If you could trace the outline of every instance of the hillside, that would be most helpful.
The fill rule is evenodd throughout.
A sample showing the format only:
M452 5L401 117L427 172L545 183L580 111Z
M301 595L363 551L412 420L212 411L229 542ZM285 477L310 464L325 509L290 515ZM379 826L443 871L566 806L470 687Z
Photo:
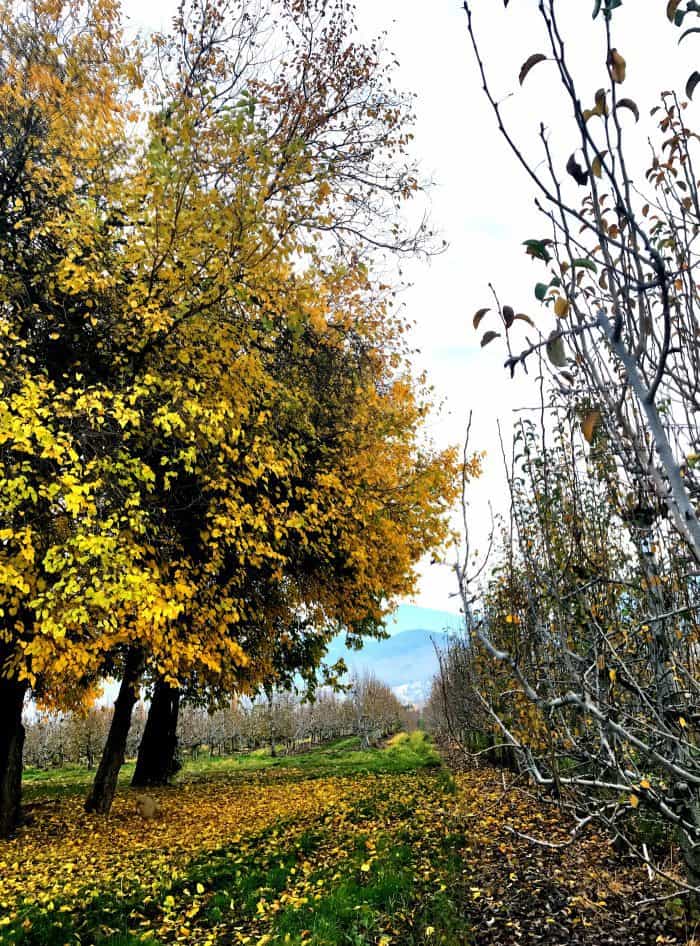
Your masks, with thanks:
M438 668L435 646L444 644L448 633L459 631L460 616L440 611L410 606L401 606L386 625L391 636L387 640L367 641L360 651L348 650L342 636L336 639L329 648L328 659L332 662L342 658L347 665L350 673L372 672L381 680L389 685L399 697L411 702L421 702L426 699L429 692L431 681Z

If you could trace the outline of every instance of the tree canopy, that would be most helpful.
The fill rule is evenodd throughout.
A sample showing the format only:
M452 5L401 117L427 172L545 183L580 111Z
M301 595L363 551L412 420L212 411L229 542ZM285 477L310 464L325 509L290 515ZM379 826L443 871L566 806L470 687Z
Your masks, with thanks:
M206 687L250 690L281 671L288 643L287 669L312 670L333 632L377 633L391 600L411 590L419 557L446 538L446 509L453 495L455 456L425 447L420 428L428 406L426 389L412 378L403 322L392 313L392 290L372 275L376 253L415 253L430 247L426 229L405 230L398 208L421 187L407 152L409 104L395 91L378 45L357 42L349 4L280 3L251 10L246 3L203 0L180 8L169 35L125 37L118 3L82 4L32 1L0 10L0 120L6 147L0 168L1 288L0 336L2 488L0 673L61 706L81 701L100 674L147 665L174 684L196 677ZM310 642L293 648L294 629Z

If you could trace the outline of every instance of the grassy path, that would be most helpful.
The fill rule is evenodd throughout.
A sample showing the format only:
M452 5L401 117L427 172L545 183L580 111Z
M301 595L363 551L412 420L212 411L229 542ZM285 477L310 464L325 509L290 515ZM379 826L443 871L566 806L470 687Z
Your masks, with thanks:
M32 778L36 821L11 842L0 843L0 945L22 946L131 946L150 944L341 946L394 946L540 943L635 944L684 942L687 932L672 919L673 906L640 914L629 908L641 878L613 856L603 840L591 837L580 847L546 852L511 834L512 827L555 840L566 833L550 812L504 789L493 771L472 772L452 778L422 734L397 737L386 749L361 752L352 739L305 755L275 760L263 755L193 767L179 786L155 792L162 815L144 823L135 812L135 792L122 787L108 820L82 812L83 772L63 772L55 780Z

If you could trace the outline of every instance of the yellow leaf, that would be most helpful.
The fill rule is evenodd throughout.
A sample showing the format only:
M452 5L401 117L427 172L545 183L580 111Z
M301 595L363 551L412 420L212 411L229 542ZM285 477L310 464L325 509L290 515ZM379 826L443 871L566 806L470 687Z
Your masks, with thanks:
M632 807L636 809L638 807L639 803L639 799L637 795L633 794L632 793L629 797L629 802Z
M601 418L600 411L594 410L587 415L582 422L582 431L585 438L588 443L591 444L595 430Z
M554 306L554 311L557 317L562 318L566 317L568 315L570 307L568 300L561 296L556 299Z
M361 865L360 870L363 872L369 872L371 868L371 866L369 862L365 862Z
M641 788L647 790L651 788L651 784L648 779L645 778L641 780L640 785Z

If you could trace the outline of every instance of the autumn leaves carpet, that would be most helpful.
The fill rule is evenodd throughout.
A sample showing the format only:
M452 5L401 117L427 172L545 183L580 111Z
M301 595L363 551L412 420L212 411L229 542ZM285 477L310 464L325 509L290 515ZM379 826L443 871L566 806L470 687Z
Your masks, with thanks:
M354 753L352 770L286 766L239 772L232 768L156 792L161 816L144 822L136 812L134 792L122 790L108 821L83 813L80 794L65 794L36 805L33 820L14 840L0 844L0 942L5 946L135 946L139 944L291 944L313 946L412 946L416 944L608 944L685 943L693 933L674 900L639 908L634 903L650 894L645 877L618 857L603 838L590 837L578 846L544 849L512 832L518 831L556 843L567 839L566 829L552 810L517 790L504 790L501 774L485 769L451 776L430 753L409 753L423 745L419 736L412 743L368 754Z

